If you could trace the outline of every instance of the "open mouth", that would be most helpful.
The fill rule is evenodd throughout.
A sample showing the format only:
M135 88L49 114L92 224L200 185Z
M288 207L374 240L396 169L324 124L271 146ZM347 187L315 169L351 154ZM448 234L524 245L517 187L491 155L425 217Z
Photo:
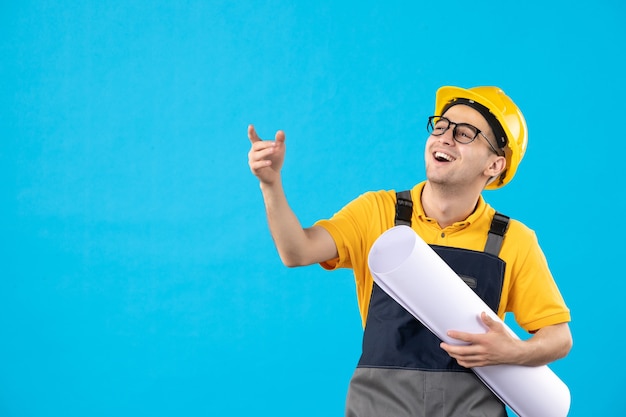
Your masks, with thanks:
M452 162L457 158L455 158L450 155L440 151L436 151L433 156L434 156L435 159L440 162Z

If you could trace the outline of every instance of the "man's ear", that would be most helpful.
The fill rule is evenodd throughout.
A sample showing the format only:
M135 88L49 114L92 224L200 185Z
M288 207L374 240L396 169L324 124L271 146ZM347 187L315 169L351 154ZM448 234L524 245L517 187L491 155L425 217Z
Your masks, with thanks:
M506 167L506 158L503 156L498 156L490 161L490 165L486 168L485 173L488 177L496 177L501 174Z

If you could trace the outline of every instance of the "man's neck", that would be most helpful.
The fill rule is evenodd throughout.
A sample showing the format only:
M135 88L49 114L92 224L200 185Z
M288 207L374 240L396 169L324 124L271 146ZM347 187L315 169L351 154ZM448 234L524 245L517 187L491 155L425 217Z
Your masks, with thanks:
M474 211L479 201L480 193L470 189L464 189L452 188L432 183L427 181L422 192L421 201L426 216L435 219L442 229L453 224L467 219Z

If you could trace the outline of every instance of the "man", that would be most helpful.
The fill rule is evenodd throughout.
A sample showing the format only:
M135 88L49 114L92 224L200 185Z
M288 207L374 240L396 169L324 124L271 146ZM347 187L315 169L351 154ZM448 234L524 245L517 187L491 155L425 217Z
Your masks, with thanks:
M496 87L469 88L443 87L437 91L434 116L428 119L429 136L425 148L426 179L407 193L384 191L364 193L328 220L321 220L311 227L303 228L288 204L281 184L281 169L285 155L285 133L278 130L274 141L261 141L252 125L247 129L250 141L249 166L260 182L270 230L283 263L290 267L320 263L326 270L347 267L354 269L359 306L364 326L363 353L350 383L346 409L346 416L506 416L505 407L480 381L469 368L496 364L543 365L566 356L573 344L569 328L570 315L551 274L534 232L519 222L498 214L481 198L482 189L499 189L512 179L525 152L527 135L525 118L512 100ZM532 334L526 341L515 339L498 323L484 314L480 317L488 330L485 334L469 334L450 329L449 336L464 343L453 345L443 343L374 284L367 263L368 252L379 235L399 222L410 225L459 275L469 277L468 284L502 319L506 312L512 312L520 326ZM487 237L494 224L503 232L495 244Z

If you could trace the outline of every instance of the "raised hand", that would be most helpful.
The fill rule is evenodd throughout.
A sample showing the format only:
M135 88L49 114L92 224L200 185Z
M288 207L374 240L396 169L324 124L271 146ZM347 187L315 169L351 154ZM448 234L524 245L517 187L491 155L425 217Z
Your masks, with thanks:
M280 180L280 173L284 160L286 147L285 146L285 133L280 130L276 132L275 140L262 140L257 134L253 125L248 125L248 137L251 143L251 147L248 156L248 161L251 172L264 184L272 185Z

